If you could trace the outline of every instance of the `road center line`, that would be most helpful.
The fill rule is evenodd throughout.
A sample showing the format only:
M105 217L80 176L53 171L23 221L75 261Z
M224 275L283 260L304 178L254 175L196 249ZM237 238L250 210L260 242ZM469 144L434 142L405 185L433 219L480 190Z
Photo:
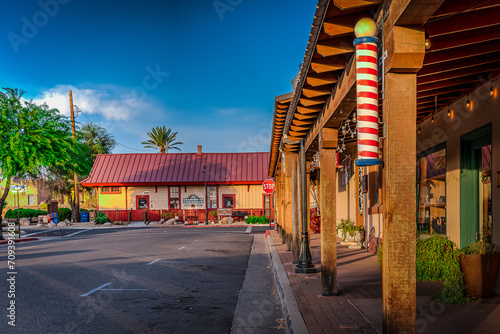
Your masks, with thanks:
M181 250L187 246L183 246L179 248L176 250Z
M93 293L104 288L105 287L111 284L111 283L112 282L108 283L102 285L97 288L90 291L84 294L80 295L80 297L84 297L88 296Z
M251 233L252 227L253 226L249 226L246 230L245 233Z
M148 289L99 289L102 291L148 291Z
M92 230L93 229L84 229L86 230L81 230L68 235L64 236L65 238L73 236L84 232Z
M155 259L157 260L154 260L147 264L147 265L151 265L161 260L159 259Z

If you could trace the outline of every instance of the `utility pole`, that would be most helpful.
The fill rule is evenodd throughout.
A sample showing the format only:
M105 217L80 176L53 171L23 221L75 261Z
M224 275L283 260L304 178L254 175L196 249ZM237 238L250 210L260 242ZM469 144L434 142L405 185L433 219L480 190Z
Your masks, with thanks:
M79 187L78 176L76 172L75 171L74 178L74 214L75 219L74 223L78 221L80 216L79 197ZM73 91L69 90L70 108L71 114L72 132L72 136L74 140L75 146L76 144L75 122L73 103L72 92Z

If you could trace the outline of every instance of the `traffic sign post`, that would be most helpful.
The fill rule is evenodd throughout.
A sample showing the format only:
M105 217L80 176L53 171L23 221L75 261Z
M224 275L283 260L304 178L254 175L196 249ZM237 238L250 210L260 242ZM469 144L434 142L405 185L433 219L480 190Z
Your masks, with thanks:
M276 185L274 180L270 179L268 179L264 181L262 185L263 185L263 191L268 194L273 194L275 190Z

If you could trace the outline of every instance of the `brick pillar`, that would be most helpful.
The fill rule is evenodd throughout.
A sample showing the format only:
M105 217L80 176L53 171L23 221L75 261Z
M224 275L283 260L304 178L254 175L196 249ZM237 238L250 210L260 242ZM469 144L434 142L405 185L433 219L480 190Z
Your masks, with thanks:
M336 169L335 163L336 159L337 136L338 132L336 129L326 128L321 129L321 136L322 140L320 144L321 153L320 164L320 181L321 185L320 190L321 216L321 267L322 295L327 296L335 295L338 293L337 286L337 254L336 243L337 239L336 234Z
M383 114L386 137L383 143L383 192L384 196L383 263L383 317L384 333L415 333L416 295L416 280L415 267L416 245L415 239L416 227L416 108L416 91L417 87L416 74L422 64L425 51L423 29L394 26L386 36L386 47L389 51L389 56L386 62L385 87L385 98L383 102Z

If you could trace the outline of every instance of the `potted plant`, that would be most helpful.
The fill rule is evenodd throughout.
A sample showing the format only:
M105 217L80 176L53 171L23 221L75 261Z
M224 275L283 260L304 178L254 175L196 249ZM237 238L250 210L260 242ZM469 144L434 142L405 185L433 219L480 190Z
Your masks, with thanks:
M467 294L472 297L481 298L487 298L491 296L495 285L500 257L500 253L495 253L495 245L480 240L470 244L466 247L462 249L462 254L460 259L461 265L461 269L464 275L464 282Z
M365 233L363 226L359 226L355 225L351 219L341 219L341 223L336 226L337 231L337 235L345 242L349 242L360 243L364 241Z

